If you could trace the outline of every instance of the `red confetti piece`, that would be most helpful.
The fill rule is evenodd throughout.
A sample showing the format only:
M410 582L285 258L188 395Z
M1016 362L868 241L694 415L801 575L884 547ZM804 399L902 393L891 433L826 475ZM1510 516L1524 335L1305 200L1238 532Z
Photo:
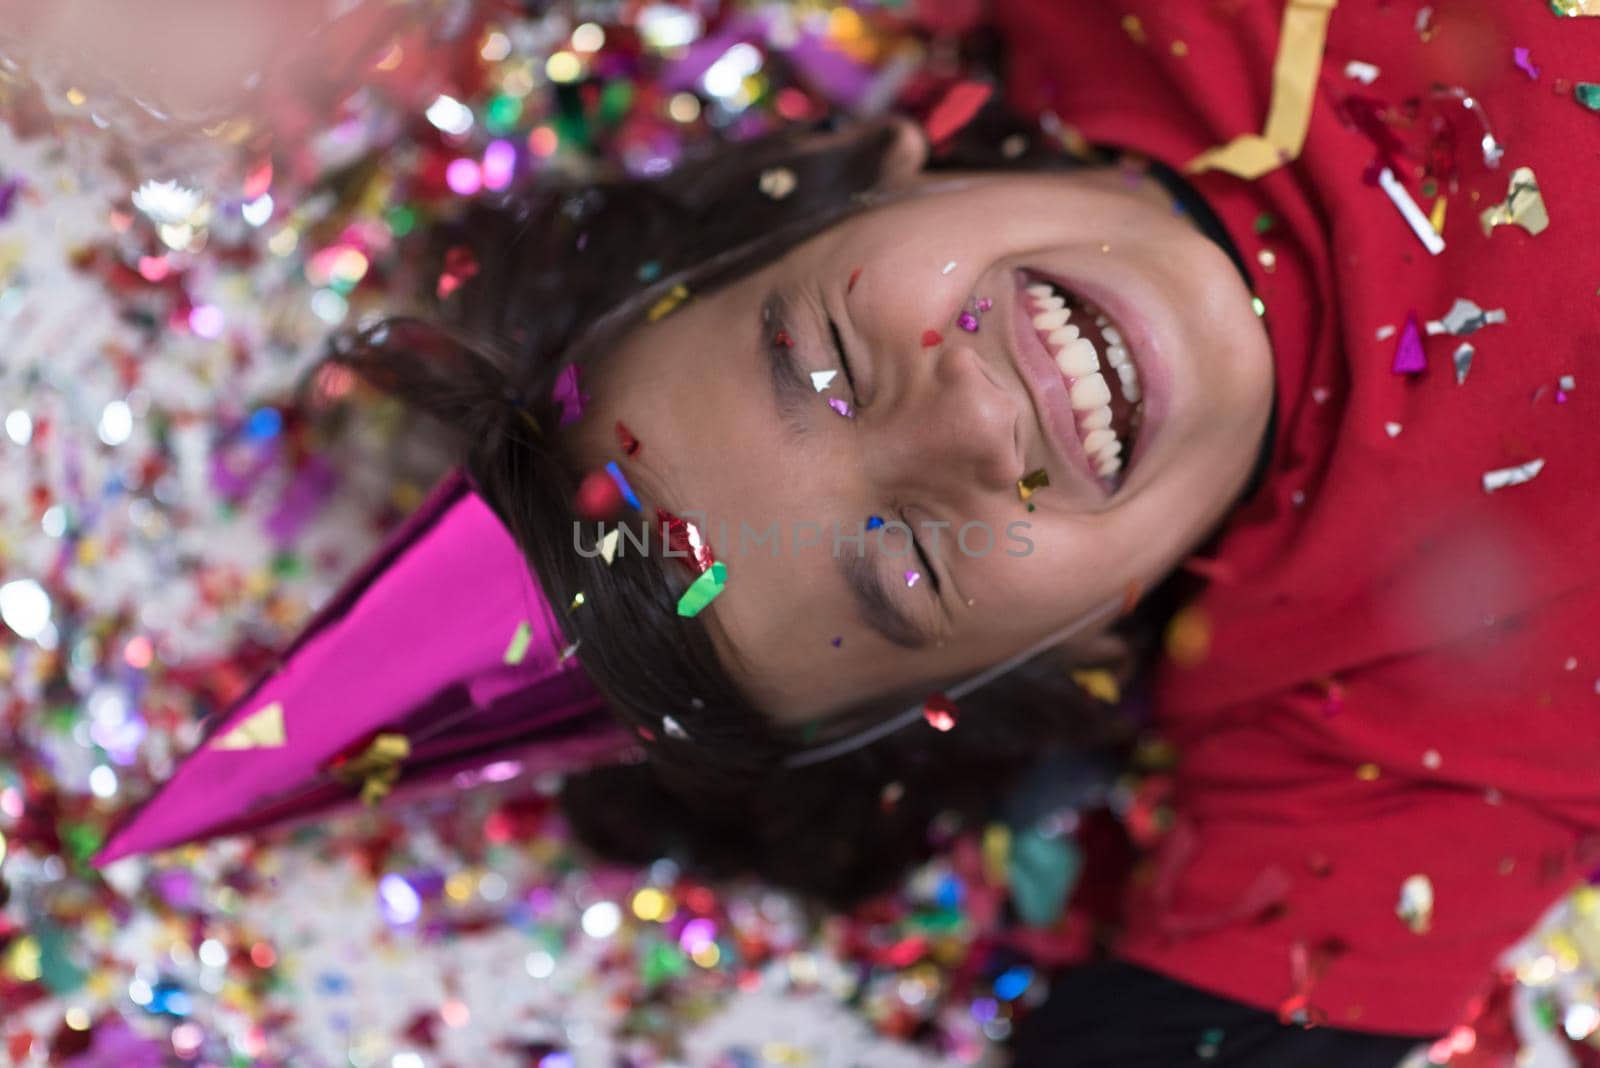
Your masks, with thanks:
M780 329L775 334L773 340L774 344L784 348L791 348L795 345L792 337L784 330Z
M924 128L931 145L938 146L970 122L992 93L992 87L978 82L966 81L953 86L932 110L924 122Z
M937 330L930 329L923 332L921 339L922 347L932 347L942 343L942 335Z
M948 733L957 723L957 708L954 702L940 692L929 696L925 701L923 711L925 721L936 730Z
M863 268L857 267L852 270L847 285L847 293L852 292L862 273Z
M695 525L658 506L656 510L657 519L662 524L662 538L670 554L675 557L684 559L685 563L697 574L705 573L715 561L712 547L703 538Z
M641 447L640 442L619 419L615 425L615 429L619 445L627 456L632 457L638 454Z
M620 510L623 500L621 490L605 471L595 471L585 476L581 482L575 498L576 509L582 518L592 521L600 521L612 518Z

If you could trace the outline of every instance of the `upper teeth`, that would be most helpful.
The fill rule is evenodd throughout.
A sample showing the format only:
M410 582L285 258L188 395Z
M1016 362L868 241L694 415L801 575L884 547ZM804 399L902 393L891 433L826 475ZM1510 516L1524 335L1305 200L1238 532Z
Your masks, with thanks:
M1079 327L1071 322L1072 311L1050 285L1036 283L1026 287L1032 306L1032 325L1045 337L1047 346L1062 374L1068 379L1069 395L1081 441L1098 474L1105 479L1121 469L1124 446L1112 425L1111 392L1102 375L1099 356L1093 341L1081 335ZM1123 395L1133 404L1139 401L1141 393L1136 367L1131 361L1120 333L1101 315L1095 321L1106 344L1106 363L1116 371Z

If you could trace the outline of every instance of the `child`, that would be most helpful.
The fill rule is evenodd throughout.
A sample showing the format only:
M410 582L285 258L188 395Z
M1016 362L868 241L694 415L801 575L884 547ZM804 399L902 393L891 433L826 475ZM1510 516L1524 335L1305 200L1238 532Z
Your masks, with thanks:
M439 263L461 269L443 319L399 318L355 337L336 357L466 433L465 468L560 612L558 641L651 758L573 781L568 809L594 843L645 858L675 832L708 864L749 868L840 901L880 885L918 851L931 813L974 804L1045 743L1087 729L1066 666L1124 669L1180 598L1153 690L1160 722L1181 747L1176 827L1140 884L1118 967L1096 975L1134 1015L1044 1013L1018 1050L1040 1064L1067 1050L1089 1063L1176 1064L1195 1055L1195 1020L1230 1019L1252 1053L1221 1041L1221 1063L1383 1064L1456 1022L1502 951L1592 865L1600 802L1591 714L1600 648L1592 626L1600 516L1590 496L1593 394L1581 386L1597 262L1580 225L1600 129L1591 113L1510 65L1513 44L1568 81L1600 42L1593 22L1482 6L1429 18L1378 3L1002 4L1012 105L1057 116L1056 138L986 115L949 142L898 122L768 139L683 166L662 180L485 203L439 243Z

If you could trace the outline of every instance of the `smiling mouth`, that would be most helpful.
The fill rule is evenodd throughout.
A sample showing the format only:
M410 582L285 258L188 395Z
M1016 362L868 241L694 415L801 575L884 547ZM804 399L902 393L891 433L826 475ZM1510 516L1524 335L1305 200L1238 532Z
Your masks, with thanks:
M1076 431L1091 468L1113 493L1125 480L1144 412L1143 393L1139 372L1122 332L1105 311L1055 280L1025 270L1020 295L1023 312L1065 383Z

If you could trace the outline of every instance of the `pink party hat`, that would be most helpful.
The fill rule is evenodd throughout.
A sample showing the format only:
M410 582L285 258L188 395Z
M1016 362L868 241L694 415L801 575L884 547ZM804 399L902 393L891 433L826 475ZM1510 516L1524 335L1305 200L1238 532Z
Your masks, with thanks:
M446 478L288 647L274 668L208 728L205 739L156 793L124 821L95 861L101 865L127 855L318 817L363 798L403 797L466 783L545 771L566 771L639 756L636 740L611 718L565 643L556 619L511 535L459 469Z

